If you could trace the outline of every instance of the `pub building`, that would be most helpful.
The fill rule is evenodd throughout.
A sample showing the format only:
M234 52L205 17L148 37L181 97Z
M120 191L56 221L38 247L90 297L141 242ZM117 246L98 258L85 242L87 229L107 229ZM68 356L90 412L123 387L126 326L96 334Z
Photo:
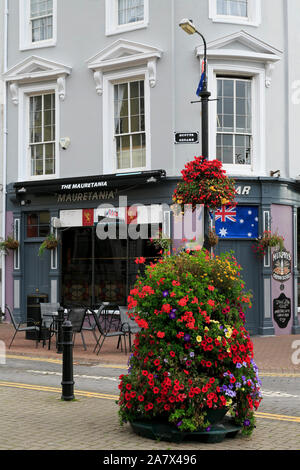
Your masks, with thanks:
M96 306L105 301L125 306L128 294L142 265L137 264L136 259L143 256L148 264L158 258L159 252L148 239L160 228L164 234L170 236L175 247L181 240L176 239L178 221L172 210L172 194L179 177L167 177L164 170L122 174L11 183L7 189L7 234L13 233L20 243L19 249L6 257L6 303L13 306L15 315L23 320L32 314L32 307L40 302L59 302L63 305L81 305ZM300 202L298 181L273 178L240 177L236 179L237 207L233 216L220 213L216 222L216 232L220 239L214 253L233 250L238 261L243 268L242 274L247 290L253 291L253 308L246 313L246 326L252 335L283 335L300 333L298 309L299 208ZM283 236L285 249L283 253L269 249L262 260L254 252L255 240L265 229ZM55 250L46 250L42 256L38 255L40 246L50 232L56 234L59 242ZM199 240L203 235L203 224L195 225L195 219L201 219L202 215L184 215L192 220L191 236L183 231L185 238L191 239L193 235ZM102 239L97 234L97 227L103 223L114 228L115 237ZM236 222L234 234L227 233L226 219L232 217ZM136 221L136 237L128 236L124 227ZM123 197L127 206L118 207ZM148 233L148 237L139 237L139 232ZM244 228L248 222L253 229Z
M124 175L123 174L29 182L20 182L10 185L8 190L7 233L13 233L20 243L19 249L6 258L6 293L7 303L14 306L15 315L23 319L32 315L33 311L30 307L42 302L59 302L64 306L80 305L89 306L96 306L105 301L119 305L126 305L129 291L135 282L137 274L144 267L136 262L137 258L144 257L148 263L159 257L158 249L151 243L150 238L157 236L159 230L163 230L167 233L170 229L169 218L171 214L164 209L164 204L170 203L171 187L165 181L165 172L160 170ZM60 240L56 248L39 255L39 250L42 243L51 232ZM103 233L113 225L113 237L109 236L100 238L97 228L103 224ZM128 228L130 223L134 226L134 236L128 236ZM120 202L125 201L126 207L119 207Z

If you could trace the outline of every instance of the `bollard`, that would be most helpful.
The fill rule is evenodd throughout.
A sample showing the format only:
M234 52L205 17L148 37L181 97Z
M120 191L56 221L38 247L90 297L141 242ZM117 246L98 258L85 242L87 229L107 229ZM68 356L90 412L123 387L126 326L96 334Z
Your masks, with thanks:
M57 353L61 353L63 352L62 341L62 327L64 320L64 310L61 306L60 308L58 308L57 328Z
M62 338L63 352L63 356L62 383L62 394L61 399L65 401L70 401L74 399L74 391L73 368L73 343L72 338L73 334L71 321L67 320L62 324Z

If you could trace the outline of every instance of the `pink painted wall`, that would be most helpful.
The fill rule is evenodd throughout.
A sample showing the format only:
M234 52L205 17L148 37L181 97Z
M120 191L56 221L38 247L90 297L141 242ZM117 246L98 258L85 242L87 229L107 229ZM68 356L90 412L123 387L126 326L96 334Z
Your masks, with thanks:
M8 255L5 256L5 294L5 303L11 308L13 308L13 253L11 250ZM13 212L6 212L6 236L13 234ZM9 315L7 315L5 320L10 321Z
M271 221L272 233L276 232L285 238L285 248L291 253L293 259L293 226L292 207L288 206L272 205L271 212ZM273 323L276 336L286 335L290 335L293 323L294 307L293 284L293 276L288 281L283 283L285 287L284 291L279 290L281 283L272 278L272 310L273 308L273 300L278 298L283 291L287 298L291 299L291 319L285 329L280 329L273 318Z

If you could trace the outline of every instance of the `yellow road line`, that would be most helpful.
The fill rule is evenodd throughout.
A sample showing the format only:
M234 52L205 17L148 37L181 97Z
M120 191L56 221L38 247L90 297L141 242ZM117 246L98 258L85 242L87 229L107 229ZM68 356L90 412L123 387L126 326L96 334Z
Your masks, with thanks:
M300 373L279 373L273 372L275 373L260 372L259 375L261 377L291 377L300 378Z
M270 413L260 412L256 412L255 415L257 418L261 418L275 420L287 421L291 422L295 422L300 423L300 417L296 416L279 415Z
M43 386L28 384L9 382L0 381L0 387L16 388L35 391L39 391L55 393L61 393L62 389L60 388ZM92 392L87 391L75 390L74 395L79 396L90 398L106 399L111 400L117 400L119 397L116 395L100 393Z
M12 359L17 359L29 361L33 361L44 362L49 363L62 364L62 360L60 359L55 359L39 357L35 357L18 355L14 355L6 354L6 356L0 356L1 357ZM106 364L97 364L97 367L126 370L129 368L128 367L124 365ZM74 365L76 365L80 364L80 361L84 362L84 359L78 360L74 359ZM92 366L95 365L92 361L91 363Z
M56 359L46 358L34 357L18 355L14 355L6 354L6 358L11 359L19 359L29 361L37 361L51 363L61 364L62 362L62 360Z

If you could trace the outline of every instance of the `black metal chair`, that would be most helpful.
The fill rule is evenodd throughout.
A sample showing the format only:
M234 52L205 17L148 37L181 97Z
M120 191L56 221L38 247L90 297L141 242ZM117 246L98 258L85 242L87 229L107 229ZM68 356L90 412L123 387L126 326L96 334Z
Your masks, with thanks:
M85 307L75 307L70 309L68 313L68 321L69 319L72 325L73 337L73 345L75 345L75 343L76 333L80 333L81 335L82 340L84 349L87 350L84 338L83 331L82 331L86 313L87 308Z
M48 348L50 351L51 345L51 339L53 335L57 333L57 327L53 316L55 311L56 312L60 307L60 303L40 303L41 319L41 329L43 330L48 333ZM43 341L43 346L45 345L45 341ZM43 331L41 332L44 333Z
M88 307L86 310L86 317L88 320L88 325L83 324L82 331L91 331L94 336L96 343L98 339L95 331L96 331L97 326L95 320L94 322L94 317L93 315L95 312L100 322L101 314L106 305L102 304L101 304L96 313L93 308ZM91 316L93 321L91 323Z
M121 326L122 332L123 330L125 334L128 334L129 340L129 350L131 351L132 347L131 336L141 331L141 329L134 320L129 317L128 312L128 308L125 306L119 306L120 315L121 319Z
M93 352L97 352L96 351L98 347L98 352L95 354L99 354L102 347L106 338L113 337L118 337L120 341L122 337L123 339L124 337L125 354L127 354L126 341L125 335L124 331L120 330L121 331L106 331L102 328L100 320L95 312L93 312L94 320L98 330L100 334ZM122 341L121 343L121 351L122 349ZM118 344L119 346L119 342L118 340Z
M11 310L8 305L5 305L5 308L8 312L10 316L13 325L15 329L15 332L11 341L9 348L10 349L15 337L18 332L31 332L35 331L36 333L36 349L38 346L39 337L40 331L40 327L36 320L27 317L27 321L21 321L18 325ZM29 327L28 325L28 323L34 324L30 326ZM27 325L27 326L21 326L23 325Z

